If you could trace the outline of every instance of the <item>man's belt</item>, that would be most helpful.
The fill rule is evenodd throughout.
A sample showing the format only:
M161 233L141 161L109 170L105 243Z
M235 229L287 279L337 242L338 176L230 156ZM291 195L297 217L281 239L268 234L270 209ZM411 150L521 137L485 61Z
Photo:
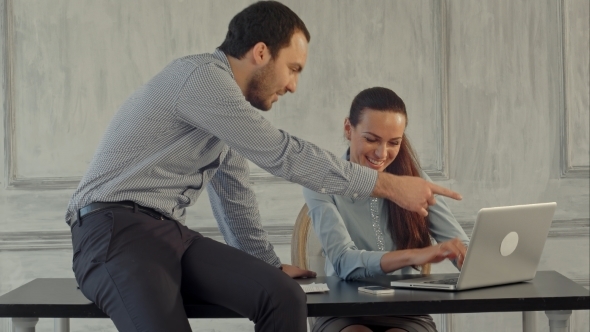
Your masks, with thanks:
M115 208L123 208L132 210L136 210L148 215L156 219L162 220L169 219L169 218L162 214L152 209L140 206L133 202L95 202L85 206L79 210L79 217L80 219L90 214L98 212L104 210Z

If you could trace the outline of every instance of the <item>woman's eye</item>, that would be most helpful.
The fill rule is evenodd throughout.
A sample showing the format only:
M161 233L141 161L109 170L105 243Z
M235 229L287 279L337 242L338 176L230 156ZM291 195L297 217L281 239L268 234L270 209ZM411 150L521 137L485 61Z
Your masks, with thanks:
M364 138L369 142L376 142L376 139L371 138L367 137Z

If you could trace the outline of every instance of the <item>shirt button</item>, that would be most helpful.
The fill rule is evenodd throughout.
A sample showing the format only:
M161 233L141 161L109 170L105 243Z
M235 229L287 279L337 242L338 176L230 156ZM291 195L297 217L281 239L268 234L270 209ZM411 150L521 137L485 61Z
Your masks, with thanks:
M356 194L355 192L353 195L353 198L357 198L358 196L357 192Z
M322 193L326 193L326 189L324 188L323 188L319 191Z

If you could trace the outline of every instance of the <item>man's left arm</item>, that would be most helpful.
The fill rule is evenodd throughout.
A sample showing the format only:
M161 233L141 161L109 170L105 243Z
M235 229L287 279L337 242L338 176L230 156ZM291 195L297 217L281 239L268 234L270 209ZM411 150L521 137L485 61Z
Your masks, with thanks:
M280 260L276 254L272 245L268 240L267 232L262 227L257 201L249 180L249 167L246 159L230 147L228 153L208 185L207 189L212 208L217 222L227 244L250 254L278 268L282 266L284 271L292 277L311 276L308 272L289 265L282 265Z

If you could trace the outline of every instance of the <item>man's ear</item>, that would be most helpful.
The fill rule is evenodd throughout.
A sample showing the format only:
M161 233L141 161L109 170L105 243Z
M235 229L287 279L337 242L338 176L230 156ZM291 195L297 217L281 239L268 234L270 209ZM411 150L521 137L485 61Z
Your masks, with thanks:
M253 64L259 66L263 66L267 64L270 60L271 59L271 55L267 45L266 44L262 42L258 42L252 47L251 52L252 60Z

